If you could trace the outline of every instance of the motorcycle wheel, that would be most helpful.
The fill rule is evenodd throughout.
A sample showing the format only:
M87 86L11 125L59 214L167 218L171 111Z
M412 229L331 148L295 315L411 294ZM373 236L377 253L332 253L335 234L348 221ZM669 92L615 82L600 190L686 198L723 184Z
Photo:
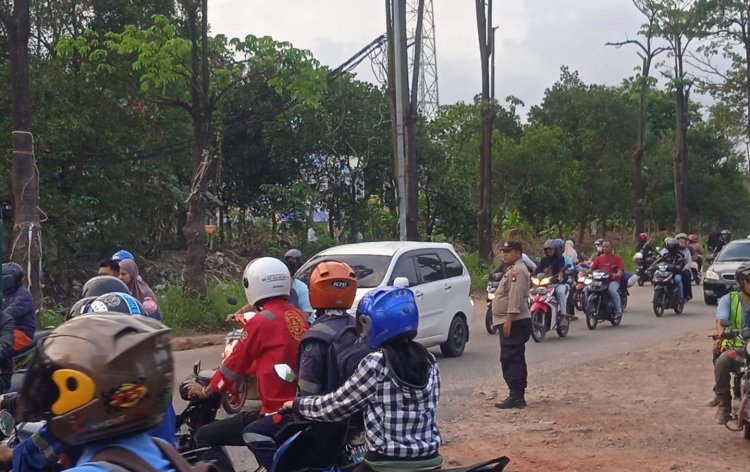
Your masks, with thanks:
M613 314L611 319L610 320L611 325L616 327L620 325L622 320L622 313L618 316L616 316Z
M593 330L596 329L598 322L597 318L598 314L596 308L589 306L586 312L586 323L589 330Z
M488 306L485 317L485 327L488 334L496 334L498 331L498 327L492 323L494 323L491 306Z
M570 322L568 318L563 316L560 316L556 327L556 331L559 337L563 338L567 336L569 330L569 326Z
M222 408L229 414L234 414L238 413L242 410L247 399L247 385L244 379L235 383L233 387L222 395L221 404Z
M628 296L621 296L621 309L623 313L626 309L628 304Z
M660 302L655 301L654 303L653 301L653 310L654 314L658 317L662 317L664 312L664 307L662 303Z
M677 302L674 308L674 310L675 314L679 315L679 314L683 313L684 309L684 302L685 301L681 300Z
M583 312L584 310L584 304L583 306L584 298L583 291L578 291L576 292L575 292L573 297L574 301L574 306L577 311L579 311Z
M531 313L532 327L532 337L535 342L541 342L544 340L546 332L545 321L545 313L540 310L536 310Z

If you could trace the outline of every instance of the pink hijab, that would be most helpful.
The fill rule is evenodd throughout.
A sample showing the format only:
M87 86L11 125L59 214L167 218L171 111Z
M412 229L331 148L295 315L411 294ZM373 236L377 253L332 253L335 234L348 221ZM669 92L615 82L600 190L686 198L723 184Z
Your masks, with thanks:
M156 303L156 297L146 282L139 277L139 272L136 263L132 260L126 259L119 261L120 268L126 271L129 275L131 280L128 287L135 298L142 303L148 298L151 298Z

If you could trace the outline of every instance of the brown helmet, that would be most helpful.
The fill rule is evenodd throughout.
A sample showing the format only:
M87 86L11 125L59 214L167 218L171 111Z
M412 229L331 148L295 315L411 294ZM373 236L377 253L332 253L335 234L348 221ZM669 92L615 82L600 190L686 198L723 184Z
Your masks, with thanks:
M107 313L75 318L61 325L39 344L38 349L26 375L19 394L20 412L25 421L46 420L51 434L68 445L75 446L114 437L148 431L161 423L170 400L173 381L173 362L170 347L170 330L158 321L146 317Z
M315 309L349 309L354 302L357 286L357 282L353 269L347 264L335 261L324 261L317 264L311 272L309 280L310 294L309 292L310 305Z

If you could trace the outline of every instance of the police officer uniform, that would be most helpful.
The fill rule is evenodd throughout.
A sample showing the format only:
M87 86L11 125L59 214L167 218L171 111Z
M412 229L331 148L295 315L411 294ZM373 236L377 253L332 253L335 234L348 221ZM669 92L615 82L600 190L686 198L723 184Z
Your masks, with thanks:
M502 409L511 408L522 408L526 405L524 396L527 385L527 367L525 357L525 343L529 340L531 333L531 321L528 304L528 297L530 286L530 274L520 255L522 254L522 243L515 241L506 241L501 248L501 252L514 251L519 251L519 259L512 265L505 270L503 277L499 283L492 306L494 325L500 325L499 333L500 339L500 360L504 379L510 391L509 397L495 406ZM508 336L504 335L503 326L508 316L512 316L511 328Z

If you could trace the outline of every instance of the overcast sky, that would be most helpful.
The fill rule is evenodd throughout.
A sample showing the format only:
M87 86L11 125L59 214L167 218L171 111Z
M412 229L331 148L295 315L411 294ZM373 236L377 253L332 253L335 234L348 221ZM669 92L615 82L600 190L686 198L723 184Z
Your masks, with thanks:
M629 0L494 0L494 22L499 27L497 39L497 98L515 95L529 106L540 103L545 90L557 80L562 64L579 71L585 83L619 84L623 78L631 75L638 62L635 49L626 47L620 50L605 46L606 41L615 41L634 36L643 19ZM209 15L213 34L220 33L230 36L271 35L276 39L290 41L297 47L311 50L321 63L334 67L341 64L385 30L384 0L210 0ZM444 104L471 100L481 89L474 0L433 0L435 20L440 102ZM369 63L365 61L356 71L362 80L374 80Z

